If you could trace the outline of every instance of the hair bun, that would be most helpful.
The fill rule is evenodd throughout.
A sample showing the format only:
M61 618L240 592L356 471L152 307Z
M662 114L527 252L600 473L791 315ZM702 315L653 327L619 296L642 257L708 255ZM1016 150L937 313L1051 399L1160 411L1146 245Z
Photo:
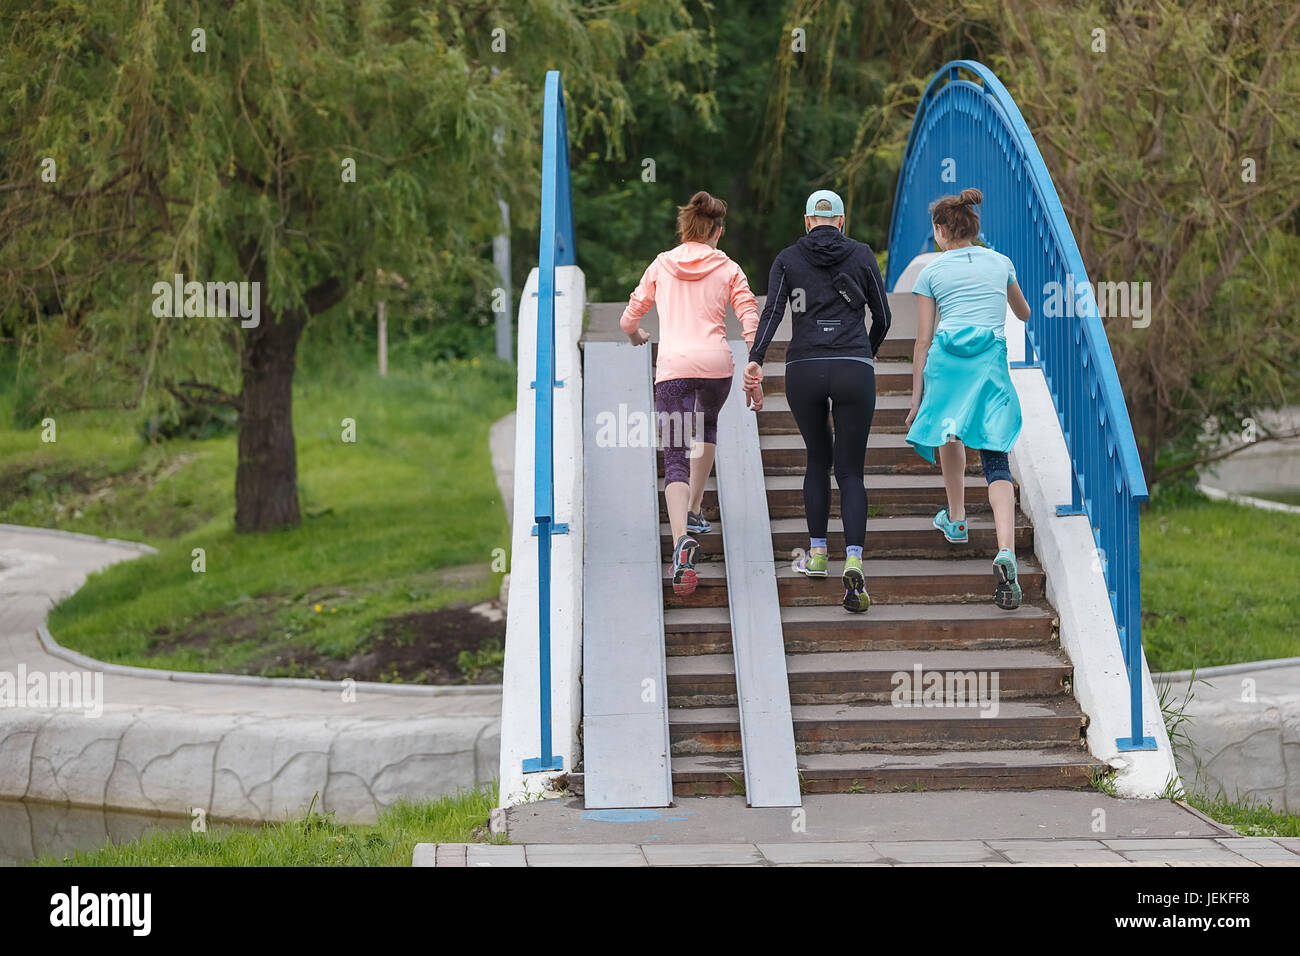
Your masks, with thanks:
M960 202L964 205L973 206L982 203L984 197L980 190L976 188L967 188L962 190L959 196Z
M711 195L706 191L699 191L690 199L690 205L709 218L717 219L725 216L727 207L725 202Z

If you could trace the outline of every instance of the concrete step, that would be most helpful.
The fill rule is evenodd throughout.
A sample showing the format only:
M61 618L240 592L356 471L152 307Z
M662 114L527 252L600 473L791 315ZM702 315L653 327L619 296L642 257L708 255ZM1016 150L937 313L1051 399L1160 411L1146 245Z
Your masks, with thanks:
M911 406L910 396L905 394L878 394L872 421L872 430L906 432L905 420ZM799 433L785 394L765 395L763 409L758 412L760 432L764 435L778 433Z
M1008 700L992 697L974 702L970 706L932 705L895 706L891 703L798 704L792 706L795 741L799 753L896 752L903 750L940 751L1041 748L1079 745L1088 720L1072 697L1063 696L1057 698ZM690 755L738 753L741 745L739 711L733 706L669 708L672 755Z
M913 366L912 361L885 360L878 357L874 364L875 382L877 395L894 394L904 394L910 396L913 384ZM780 394L785 394L785 361L773 360L769 353L764 363L763 370L764 374L763 387L765 396Z
M1039 647L1022 649L909 652L901 651L818 652L787 655L786 663L791 701L796 704L867 702L887 702L910 693L910 688L932 687L937 699L949 701L974 698L978 687L985 686L1001 700L1048 697L1063 694L1072 668L1059 649ZM734 661L730 653L671 657L666 660L670 707L733 706L736 702Z
M935 472L928 474L868 474L864 478L868 504L868 523L875 516L915 514L932 516L948 503L941 473ZM799 518L805 515L803 499L803 475L768 475L765 482L770 518ZM989 514L987 484L981 476L966 475L964 479L966 510L970 515ZM840 517L838 483L832 475L830 511L832 517Z
M923 558L869 558L863 563L867 590L873 602L892 604L924 601L937 603L991 600L996 587L990 555L982 558L927 559ZM793 570L788 561L777 566L778 592L783 605L814 604L839 604L843 594L840 578L844 560L831 560L827 579L810 578ZM1044 597L1044 574L1030 558L1021 558L1018 578L1025 601L1038 601Z
M868 525L873 517L899 515L924 515L932 519L935 513L948 504L941 473L935 472L931 474L866 474L864 480L868 503ZM776 474L765 477L770 519L804 517L802 474L788 475ZM990 514L987 492L987 484L981 476L968 475L964 477L966 511L971 517ZM720 513L716 489L716 479L712 477L706 480L702 506L705 515L717 528ZM832 475L831 486L830 517L839 518L838 483ZM660 481L659 494L660 522L668 522L666 503Z
M1106 769L1082 747L1073 747L939 752L800 754L798 758L802 793L848 793L911 790L1034 790L1054 788L1087 788L1092 775ZM672 759L673 793L678 796L743 794L743 779L738 756L721 755L677 756Z
M1047 606L1028 604L1013 612L1003 611L988 601L966 604L876 604L864 614L850 614L838 606L820 605L782 607L781 620L787 654L824 651L906 650L913 653L930 650L969 650L1045 646L1055 646L1054 627L1055 613ZM665 610L665 643L668 656L731 653L730 616L727 607L708 607Z
M914 355L915 341L915 326L914 321L909 329L901 329L893 325L876 356L877 363L884 361L911 361ZM778 332L778 338L771 342L764 356L764 364L785 361L789 342L787 319L784 338Z
M874 604L938 603L991 601L996 586L990 557L939 559L913 558L869 559L863 562L867 591ZM844 561L840 560L831 560L827 579L810 578L793 570L788 562L783 561L776 564L778 596L782 605L839 605L843 595L840 578ZM725 563L719 560L697 562L697 590L689 598L673 595L670 564L665 563L662 576L665 608L727 606ZM1041 568L1028 558L1022 558L1019 564L1019 580L1024 600L1033 603L1044 599L1045 581Z
M917 453L901 432L878 432L873 430L868 439L865 461L865 472L873 473L942 474L939 465L928 462ZM772 433L759 436L765 472L769 474L803 474L807 463L807 453L802 437L796 433ZM970 475L982 475L978 450L968 448L966 473ZM662 477L662 463L659 471Z
M921 515L878 516L867 519L866 553L868 557L929 557L934 558L994 554L997 549L996 534L991 515L971 515L968 521L969 544L951 545L933 526L932 517ZM809 547L807 524L803 517L771 519L774 560L792 560ZM700 546L701 560L720 560L724 551L720 521L711 519L714 532L694 535ZM1018 513L1014 539L1017 554L1025 555L1033 552L1033 527L1022 513ZM841 518L830 518L827 530L828 546L832 555L843 555L844 538ZM673 544L671 526L665 521L660 526L661 555L664 561L670 560Z

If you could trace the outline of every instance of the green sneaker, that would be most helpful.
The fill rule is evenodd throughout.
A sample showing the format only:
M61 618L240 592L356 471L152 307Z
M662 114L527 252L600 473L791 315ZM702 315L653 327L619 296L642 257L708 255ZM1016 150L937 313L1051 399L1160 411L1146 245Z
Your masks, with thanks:
M858 613L864 612L870 607L870 599L865 589L865 576L862 566L861 558L854 556L846 558L842 579L845 590L842 604L845 609L851 612Z
M828 576L828 555L824 553L810 553L802 554L795 564L795 570L806 576L824 578Z
M1001 549L994 560L993 566L996 582L994 601L999 608L1006 610L1014 610L1020 608L1022 601L1022 592L1017 580L1018 566L1014 553L1008 549Z

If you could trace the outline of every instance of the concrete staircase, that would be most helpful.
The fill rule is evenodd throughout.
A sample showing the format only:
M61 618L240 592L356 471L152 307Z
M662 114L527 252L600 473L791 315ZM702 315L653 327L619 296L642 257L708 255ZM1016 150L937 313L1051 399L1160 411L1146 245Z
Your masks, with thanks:
M1056 639L1053 610L1044 599L1045 577L1033 558L1033 526L1018 510L1016 536L1025 605L1014 613L992 605L994 529L976 453L968 458L967 501L971 542L950 546L930 523L945 500L940 472L920 458L903 439L910 398L915 322L911 296L890 295L895 324L876 361L877 403L867 454L868 525L864 564L872 606L866 614L852 615L840 608L843 537L835 494L829 530L830 578L810 580L793 571L793 550L808 547L802 504L803 445L783 394L785 341L773 342L765 369L765 407L758 415L801 787L806 793L939 789L1082 787L1100 766L1083 745L1087 719L1070 692L1071 666ZM674 596L666 562L663 589L673 789L677 795L740 793L744 781L722 540L716 492L711 482L703 505L716 530L700 537L699 588L689 599ZM661 555L669 563L672 543L660 492ZM917 685L916 696L895 694L901 677ZM936 673L941 681L929 696L921 691Z

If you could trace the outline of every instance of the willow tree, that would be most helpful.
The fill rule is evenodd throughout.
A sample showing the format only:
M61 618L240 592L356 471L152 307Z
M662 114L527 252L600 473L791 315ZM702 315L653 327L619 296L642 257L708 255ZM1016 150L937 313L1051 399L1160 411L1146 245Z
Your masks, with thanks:
M198 5L171 0L66 0L36 5L5 3L6 55L0 63L0 152L4 177L0 191L0 327L17 339L45 410L112 406L137 408L160 400L230 405L239 415L235 527L241 531L279 529L300 521L291 396L296 350L307 323L344 312L351 296L365 296L379 273L398 273L425 297L469 283L495 285L486 243L499 226L497 197L535 209L542 76L546 68L563 69L577 126L615 139L629 116L620 73L631 49L654 51L658 70L699 53L696 32L681 7L661 0L589 10L576 0L531 3L374 0L254 0ZM257 316L218 316L207 282L256 294ZM205 284L202 296L182 287L181 316L155 288L177 277Z

